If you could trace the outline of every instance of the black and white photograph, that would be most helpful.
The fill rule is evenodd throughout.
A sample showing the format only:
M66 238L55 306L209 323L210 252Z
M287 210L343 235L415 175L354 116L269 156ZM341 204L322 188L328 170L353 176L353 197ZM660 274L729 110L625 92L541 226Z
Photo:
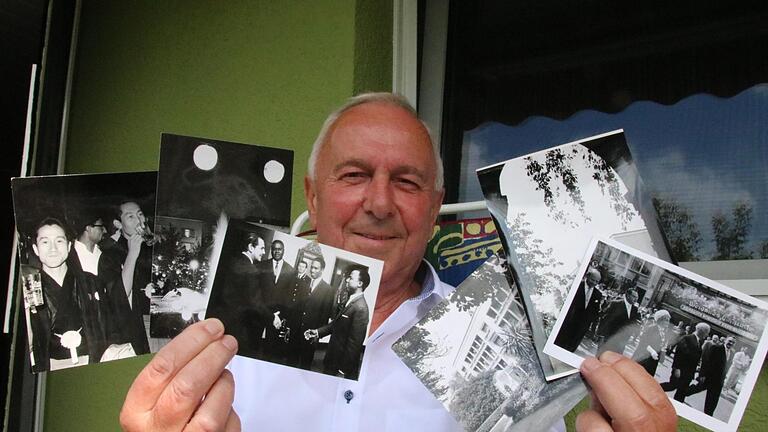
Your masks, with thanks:
M444 301L436 306L393 345L393 350L463 427L466 431L510 431L547 430L587 394L586 387L576 374L548 383L541 370L532 340L530 327L504 258L493 254L476 270Z
M203 319L217 263L216 242L224 241L215 234L225 226L230 217L280 227L287 227L290 223L290 215L293 151L201 138L162 134L157 189L157 214L155 229L162 241L154 246L152 269L150 347L154 353L189 325Z
M617 130L516 158L476 170L488 208L494 220L532 327L534 342L547 379L554 379L577 371L545 355L542 351L557 317L568 289L592 237L597 234L609 237L668 261L672 260L650 198L646 195L623 132Z
M229 219L205 316L219 318L229 333L238 340L238 355L357 381L365 349L364 345L373 313L383 266L381 261L309 241L242 220Z
M149 302L145 290L150 283L151 265L151 248L158 237L152 232L157 172L30 177L11 179L21 268L21 291L23 296L32 368L34 372L48 371L125 358L148 353Z
M712 430L733 431L738 427L768 349L768 304L752 297L609 239L597 238L592 242L545 349L546 353L578 368L583 358L608 350L622 354L636 361L659 382L680 415Z

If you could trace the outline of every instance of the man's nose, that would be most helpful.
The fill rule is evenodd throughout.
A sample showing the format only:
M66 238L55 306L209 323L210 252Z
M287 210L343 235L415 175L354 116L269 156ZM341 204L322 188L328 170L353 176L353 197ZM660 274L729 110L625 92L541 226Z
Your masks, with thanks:
M378 219L384 219L393 215L395 207L392 185L388 176L383 174L378 174L373 177L366 191L366 195L364 198L363 209L370 213Z

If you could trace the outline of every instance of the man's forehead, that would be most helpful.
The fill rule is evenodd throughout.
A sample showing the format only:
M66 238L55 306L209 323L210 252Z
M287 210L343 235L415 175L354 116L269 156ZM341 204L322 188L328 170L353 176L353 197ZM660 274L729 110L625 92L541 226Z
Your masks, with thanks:
M61 237L66 238L65 232L64 232L63 228L58 225L44 225L38 229L36 236L37 239L42 238L56 238Z
M424 160L430 165L434 164L432 145L428 132L422 123L403 108L395 105L378 103L369 103L354 107L342 114L336 121L329 132L327 140L324 146L334 148L334 155L349 155L347 147L363 143L365 148L370 148L375 151L390 146L404 147L411 153L415 154L421 152L428 157Z
M132 213L141 212L141 208L140 207L137 203L133 202L127 202L122 204L121 203L120 210L121 208L121 213Z

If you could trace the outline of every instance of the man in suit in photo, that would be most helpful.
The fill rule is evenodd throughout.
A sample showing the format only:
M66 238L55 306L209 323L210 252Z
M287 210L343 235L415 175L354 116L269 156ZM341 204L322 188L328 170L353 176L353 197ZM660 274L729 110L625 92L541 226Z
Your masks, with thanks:
M672 370L669 381L661 384L662 389L667 392L676 390L674 399L682 403L690 392L689 387L701 358L703 344L710 331L710 327L707 323L701 322L697 324L693 333L685 336L679 341L676 348L672 366Z
M596 268L590 268L585 275L578 287L574 298L567 312L566 317L555 340L555 344L571 352L575 352L591 325L597 320L602 298L602 294L599 288L599 284L601 280L601 274Z
M310 265L310 292L306 299L300 316L298 332L294 333L294 339L297 343L298 367L310 370L313 362L316 345L316 340L311 340L301 336L308 330L316 329L327 324L332 316L334 301L334 291L329 284L322 279L322 274L326 264L322 257L317 257Z
M265 254L265 243L262 237L252 231L244 234L243 248L236 255L232 256L225 262L226 266L217 271L206 314L207 316L219 318L227 328L229 333L237 339L240 347L240 352L244 355L256 356L262 346L262 336L265 326L265 316L269 311L265 310L264 303L263 287L259 286L259 267Z
M705 351L702 354L701 366L699 371L698 384L690 389L689 395L706 390L704 412L712 417L718 404L723 387L726 373L734 359L734 353L733 346L735 341L733 337L727 337L723 343L714 343Z
M607 308L599 326L599 333L605 338L599 349L599 353L606 351L611 351L622 354L628 341L630 336L639 324L640 315L636 303L638 299L638 294L636 288L629 288L619 301L611 302Z
M296 273L294 278L290 285L286 299L284 314L285 320L285 326L288 332L288 346L286 354L286 364L297 367L299 366L299 358L298 354L301 350L301 346L305 340L303 336L299 331L305 302L310 293L310 284L312 280L309 275L307 262L303 259L296 264Z
M346 279L344 288L348 294L348 299L344 307L334 318L332 322L315 330L307 330L307 336L314 340L330 335L330 341L323 361L324 373L355 380L358 378L361 360L364 349L363 345L369 320L369 309L363 293L370 283L370 277L366 268L358 268L351 271Z
M284 362L287 352L285 343L281 340L288 328L287 321L288 296L291 290L291 286L295 278L295 272L292 266L284 260L285 245L281 240L274 240L271 245L271 258L265 262L265 267L262 272L261 285L266 297L266 302L273 315L266 327L265 357L273 361Z
M72 268L78 271L90 273L98 278L107 291L109 301L116 320L120 323L121 331L128 336L136 355L144 354L149 352L148 341L143 320L138 320L133 312L124 288L122 278L118 270L120 265L112 261L110 256L103 253L99 245L106 233L106 228L102 218L92 212L85 211L81 214L76 222L76 231L77 237L73 243L72 250L68 258L68 262Z

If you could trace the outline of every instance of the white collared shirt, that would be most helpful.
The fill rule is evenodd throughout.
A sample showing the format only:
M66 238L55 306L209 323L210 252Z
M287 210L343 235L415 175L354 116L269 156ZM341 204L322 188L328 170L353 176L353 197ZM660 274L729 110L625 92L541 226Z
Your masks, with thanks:
M322 279L322 277L318 277L317 279L311 279L310 286L310 293L314 292L314 290L315 290Z
M595 288L593 287L595 286L590 287L585 281L585 309L588 308L592 293Z
M102 253L98 245L94 245L93 253L88 250L87 246L78 240L75 240L74 247L83 270L92 274L98 277L98 265L99 259Z
M236 380L234 407L242 422L242 430L343 432L350 431L461 431L462 429L452 416L391 349L392 344L409 329L435 305L445 298L454 288L440 281L433 268L424 262L428 269L421 295L403 302L368 339L359 381L346 380L238 356L228 365ZM564 432L564 424L561 420L552 430ZM353 392L349 402L344 398L347 391Z

